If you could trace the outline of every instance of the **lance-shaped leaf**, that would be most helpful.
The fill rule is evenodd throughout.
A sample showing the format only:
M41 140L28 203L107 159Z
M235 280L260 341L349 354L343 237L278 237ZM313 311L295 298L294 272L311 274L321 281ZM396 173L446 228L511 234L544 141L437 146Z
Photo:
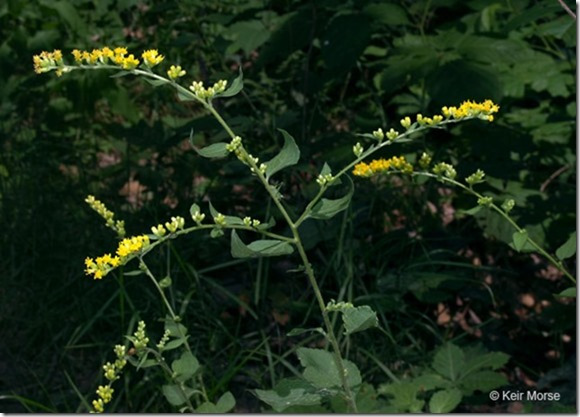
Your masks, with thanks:
M215 95L214 98L223 97L230 97L235 95L239 93L243 88L243 75L241 65L239 68L239 75L235 78L227 89L221 93Z
M223 158L227 156L230 152L226 149L227 144L223 142L219 142L208 146L204 148L198 149L194 148L197 153L201 156L207 158L213 159L214 158Z
M351 179L347 176L349 184L349 189L346 195L340 198L336 199L328 199L324 198L319 201L313 208L311 212L308 217L319 219L329 219L331 218L348 207L354 191L354 186Z
M231 239L231 253L234 258L250 258L263 257L287 255L293 253L294 249L292 245L287 242L276 240L258 240L246 245L238 236L234 229L232 230Z
M576 231L570 235L568 240L560 247L556 251L556 255L560 261L568 258L572 256L576 253Z
M278 129L282 134L284 138L284 144L278 155L266 162L267 169L266 170L266 179L268 179L277 172L289 166L295 165L298 161L300 156L300 151L293 138L288 132L282 129Z

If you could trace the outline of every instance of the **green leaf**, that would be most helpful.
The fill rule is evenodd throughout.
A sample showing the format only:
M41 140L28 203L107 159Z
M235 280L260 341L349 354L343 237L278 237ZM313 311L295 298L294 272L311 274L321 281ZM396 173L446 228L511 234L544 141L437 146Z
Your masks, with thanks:
M175 406L179 406L184 404L188 399L196 391L192 389L187 387L183 388L184 393L177 384L171 385L162 385L162 392L165 397L169 403Z
M484 207L479 205L467 210L459 210L460 213L462 213L470 215L474 215L480 211L480 210Z
M458 406L461 401L462 397L462 393L457 389L451 389L449 390L439 391L434 394L431 398L429 405L429 409L431 413L448 413L454 410Z
M528 239L528 234L526 230L521 230L523 231L518 231L514 232L512 236L514 249L515 248L519 253L526 243Z
M232 230L231 241L231 255L235 258L248 258L263 257L287 255L293 253L294 249L292 245L287 242L272 239L270 240L258 240L253 242L248 245L244 244L242 240L238 236L235 230Z
M267 167L266 172L266 179L268 179L277 172L289 166L295 165L298 161L300 156L300 151L293 138L289 133L282 129L278 129L282 134L284 138L284 144L279 154L267 162L266 163Z
M226 148L227 144L223 142L220 142L213 144L201 149L196 149L194 148L197 153L201 156L207 158L213 159L214 158L223 158L229 155L229 151Z
M183 92L178 90L177 95L178 99L181 101L195 101L195 98L191 95L189 95Z
M409 25L410 23L404 8L398 5L390 3L373 3L363 8L363 13L367 15L371 18L387 26L402 25Z
M144 274L144 271L140 270L132 270L134 271L129 271L124 273L123 275L126 276L136 276Z
M378 321L376 313L367 305L353 308L349 308L342 311L342 317L345 328L345 334L349 335L353 333L365 330L369 328L378 326Z
M184 382L190 378L198 371L199 367L199 363L196 357L191 353L191 352L187 351L182 354L180 358L172 362L171 367L175 374L175 380L179 382Z
M239 69L239 75L234 79L230 85L225 91L221 93L216 95L215 98L222 97L229 97L234 96L240 92L243 88L243 77L242 68L240 64Z
M434 358L432 365L433 369L445 377L453 381L457 380L461 371L465 365L465 361L464 352L458 347L451 343L447 343L439 349Z
M445 388L452 387L453 383L442 376L438 374L431 373L427 373L413 379L413 382L419 386L419 391L428 391L439 388Z
M312 328L308 329L300 328L295 328L288 332L287 335L291 337L294 336L300 335L305 333L316 332L321 334L325 336L326 334L322 328L318 327L319 328Z
M166 351L175 349L184 344L186 340L186 338L181 338L167 342L163 348L163 351Z
M167 316L165 320L165 330L167 330L170 332L170 336L177 338L179 338L183 337L187 335L188 331L186 327L180 323L175 322L170 316Z
M242 219L238 217L234 216L225 215L225 220L227 225L244 225L244 223ZM219 213L212 204L210 200L208 203L209 203L210 214L215 218Z
M490 368L494 370L498 369L504 366L508 361L510 356L502 352L492 352L481 355L478 355L466 361L465 365L461 370L461 378L462 378L474 372L481 370L485 368Z
M489 392L489 391L507 384L508 382L505 376L497 372L489 370L485 370L483 371L475 372L461 379L459 386L466 395L470 395L475 391Z
M301 388L291 389L286 395L281 395L275 391L271 390L266 391L264 390L256 389L255 393L258 398L272 407L275 411L280 412L291 406L302 405L304 406L320 404L322 398L320 394L307 392Z
M389 394L394 397L388 402L395 408L397 412L406 412L417 413L421 411L424 405L424 401L417 398L420 387L420 385L413 381L405 381L391 384L385 384L380 386L378 392L382 394Z
M216 414L222 414L226 413L230 411L234 408L236 403L233 395L228 391L221 396L216 405L211 402L206 402L202 404L196 409L196 413L202 413L207 414L211 413Z
M110 78L118 78L126 76L131 74L131 72L129 71L123 70L125 71L121 71L114 73L116 74L110 75Z
M224 232L222 228L218 227L216 227L212 229L210 233L211 238L218 238L224 236Z
M298 348L297 352L300 362L305 368L303 374L304 378L318 388L329 388L341 386L341 380L338 368L335 362L334 355L324 350L307 348ZM346 369L347 381L352 388L362 383L360 372L354 363L344 359L344 365Z
M349 190L345 196L338 199L333 199L333 200L324 198L319 201L313 208L311 212L308 216L315 219L329 219L331 218L348 207L354 191L354 186L351 179L347 176L349 184Z
M577 290L575 287L571 287L564 290L560 293L555 296L562 297L571 297L575 298L577 295Z
M570 235L568 240L561 246L556 250L556 255L559 260L563 260L572 257L576 252L576 231Z
M155 87L157 87L168 83L168 81L164 80L152 79L145 77L144 76L144 80L151 85Z

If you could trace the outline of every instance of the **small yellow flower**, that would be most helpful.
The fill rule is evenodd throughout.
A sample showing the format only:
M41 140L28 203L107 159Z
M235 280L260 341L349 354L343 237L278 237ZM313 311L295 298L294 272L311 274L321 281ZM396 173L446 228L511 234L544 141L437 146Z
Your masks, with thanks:
M139 60L136 59L133 54L129 55L123 59L122 65L123 69L127 70L131 70L135 68L140 64Z
M157 50L153 49L152 50L148 50L142 53L143 62L149 67L153 67L157 65L163 61L164 60L164 56L159 54Z

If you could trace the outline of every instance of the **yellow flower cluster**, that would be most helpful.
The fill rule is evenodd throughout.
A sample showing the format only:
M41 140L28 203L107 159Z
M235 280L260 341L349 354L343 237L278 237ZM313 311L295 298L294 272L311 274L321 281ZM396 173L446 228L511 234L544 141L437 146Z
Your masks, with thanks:
M354 166L353 174L356 176L367 177L373 176L372 175L391 170L401 171L405 173L409 173L413 172L413 166L407 162L404 156L396 157L397 156L387 159L380 159L371 161L369 164L362 162Z
M464 102L458 107L442 107L442 113L446 118L461 119L468 117L478 117L485 120L491 121L495 120L493 114L499 112L499 106L488 99L481 103L477 103L470 100Z
M115 345L114 351L117 357L114 363L107 362L103 367L105 378L109 381L108 385L98 387L96 391L98 398L92 401L93 408L93 412L100 413L104 413L104 405L108 403L112 400L114 389L111 388L111 384L117 379L120 372L123 369L127 362L125 358L126 352L125 346L119 345Z
M85 260L85 274L94 276L94 279L100 279L107 275L112 270L119 266L127 263L134 255L139 253L144 249L149 246L150 242L148 235L141 235L123 239L119 244L115 256L111 256L111 254L106 254L95 259L88 257Z
M71 52L77 64L85 64L89 65L104 64L108 64L112 63L118 65L124 69L129 70L136 68L140 63L133 54L129 54L127 48L123 47L116 47L112 49L108 47L104 47L101 49L94 49L91 52L78 50L76 49Z
M108 209L102 202L98 200L93 196L89 195L85 200L93 210L95 210L106 222L106 226L114 230L121 238L124 237L125 233L124 221L114 219L114 213Z
M142 53L142 57L144 62L148 67L152 67L157 65L163 61L164 60L164 56L159 54L158 51L153 49L154 50L148 50Z
M62 67L64 66L62 52L59 50L54 50L53 52L49 52L43 51L41 54L33 56L34 71L38 74L50 71L58 67L57 74L59 77L63 73Z

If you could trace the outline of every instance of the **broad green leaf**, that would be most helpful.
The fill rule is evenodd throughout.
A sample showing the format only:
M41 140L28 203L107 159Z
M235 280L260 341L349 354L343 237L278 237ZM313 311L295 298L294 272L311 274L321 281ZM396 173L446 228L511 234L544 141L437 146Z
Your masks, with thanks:
M206 402L202 404L196 409L196 413L210 414L223 414L228 412L232 410L235 406L235 399L233 395L228 391L222 395L216 404L214 404L211 402Z
M465 394L466 395L470 395L475 391L489 392L489 391L507 384L508 382L505 376L497 372L489 370L485 370L473 373L472 373L459 381L460 387Z
M194 149L200 156L211 159L216 158L223 158L227 156L229 152L226 148L227 144L223 142L220 142L213 144L201 149Z
M303 374L304 378L318 388L332 388L341 386L341 380L338 368L335 362L334 355L329 352L320 349L302 348L298 348L297 352L300 362L305 368ZM351 387L357 386L362 382L360 372L354 363L344 359L344 365L346 369L347 381Z
M162 385L162 392L165 397L169 403L175 406L179 406L184 404L188 399L195 392L192 388L184 387L182 391L178 385L174 384L170 385Z
M391 384L384 384L379 387L378 392L382 394L388 394L394 397L389 400L389 404L396 408L396 412L407 412L418 413L423 409L424 401L416 397L420 389L420 385L413 381L405 381Z
M457 380L463 367L464 369L465 363L464 352L458 347L451 343L447 343L439 349L434 358L432 365L433 369L445 377L453 381Z
M562 291L562 292L556 295L559 297L571 297L575 298L577 295L577 290L575 287L571 287Z
M353 333L365 330L369 328L378 326L378 321L376 313L367 305L358 307L345 309L342 312L342 317L345 328L345 334L349 335Z
M462 378L474 372L480 371L485 368L491 368L493 371L502 367L507 363L509 359L509 355L502 352L492 352L487 354L478 355L466 361L465 365L461 370L461 378Z
M293 253L294 249L292 245L287 242L276 240L258 240L253 242L248 245L244 244L242 240L238 236L235 230L232 230L231 239L231 255L235 258L248 258L263 257L287 255Z
M576 252L576 231L570 235L568 240L561 246L556 250L556 255L560 261L572 257Z
M266 179L268 179L277 172L289 166L295 165L298 161L300 156L300 151L293 138L289 133L282 129L278 129L282 134L284 138L284 144L279 154L267 162L266 163L267 167L266 172Z
M449 390L439 391L434 394L429 402L429 409L431 413L448 413L454 410L458 406L461 401L462 397L462 393L457 389L451 389Z
M447 388L452 386L453 384L442 376L438 374L431 373L427 373L413 379L413 382L419 386L419 391L428 391L439 388Z
M404 8L396 4L388 3L371 3L363 9L363 13L375 20L388 26L401 25L406 25L411 24Z
M512 236L514 249L515 248L518 252L522 249L526 243L528 239L528 234L526 230L522 230L521 232L519 231L514 232Z
M191 352L187 351L182 354L180 358L173 361L171 367L175 374L175 380L180 382L184 382L191 377L198 371L199 367L199 363L196 357L195 358Z
M239 70L239 75L234 79L230 85L225 91L221 93L216 95L215 98L222 97L229 97L234 96L240 92L243 88L243 77L242 68L240 65Z
M267 26L261 20L249 20L247 21L241 21L230 25L222 36L227 39L234 41L226 48L225 55L231 55L237 53L241 48L247 55L259 47L269 39L271 32Z
M331 218L348 207L354 191L354 186L351 179L347 176L349 184L349 190L346 195L340 198L331 200L331 199L322 198L313 208L311 212L308 217L316 219L329 219Z
M258 398L272 407L275 411L280 412L291 406L302 405L315 405L320 404L321 400L320 394L307 392L301 388L292 389L285 395L281 395L273 390L264 390L256 389L255 393Z

